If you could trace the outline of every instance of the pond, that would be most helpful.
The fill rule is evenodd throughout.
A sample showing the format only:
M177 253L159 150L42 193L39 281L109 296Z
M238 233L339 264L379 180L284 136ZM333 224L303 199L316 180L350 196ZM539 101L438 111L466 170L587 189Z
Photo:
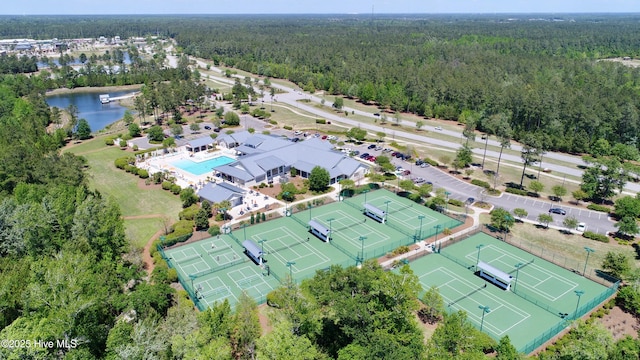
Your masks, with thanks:
M111 102L107 104L101 104L99 97L100 92L84 92L78 93L62 94L47 96L46 100L50 107L57 107L64 111L71 104L75 105L78 109L78 119L86 119L92 131L96 132L103 129L107 126L121 119L127 109L116 102ZM127 90L128 91L107 92L111 98L132 94L133 90Z

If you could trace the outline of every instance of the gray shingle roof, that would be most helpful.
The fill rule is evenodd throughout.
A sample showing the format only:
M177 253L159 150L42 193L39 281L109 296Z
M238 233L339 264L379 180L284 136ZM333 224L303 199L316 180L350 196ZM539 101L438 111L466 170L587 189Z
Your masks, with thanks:
M214 139L210 138L212 137L206 136L208 137L203 137L191 140L186 143L186 145L192 147L192 148L199 147L206 145L209 145L214 143Z
M254 176L246 171L230 165L223 165L218 167L214 168L214 170L231 176L240 179L244 181L249 181L253 180Z
M197 191L197 195L202 198L207 200L213 203L217 203L226 200L230 200L234 196L243 194L246 191L242 189L229 184L223 183L216 184L212 183L208 183L201 189Z

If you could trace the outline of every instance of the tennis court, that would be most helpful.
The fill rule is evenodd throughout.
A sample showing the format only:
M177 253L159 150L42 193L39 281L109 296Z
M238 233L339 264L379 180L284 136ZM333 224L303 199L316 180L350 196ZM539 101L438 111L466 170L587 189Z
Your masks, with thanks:
M380 223L364 215L361 207L354 202L337 202L300 211L292 215L234 229L232 233L222 235L183 245L179 245L164 251L165 258L169 260L170 266L176 268L183 287L190 291L199 308L203 309L227 298L233 306L244 290L259 303L266 301L266 294L277 287L290 276L296 283L315 275L316 271L327 269L333 265L352 266L365 260L382 256L401 246L414 243L417 239L415 230L420 229L418 215L423 216L423 225L436 223L440 225L439 232L446 227L456 226L461 223L385 190L379 190L367 194L371 199L383 201L396 211L386 223ZM328 244L310 232L308 222L313 219L332 230L332 240ZM245 254L242 244L246 240L252 240L264 254L262 265L258 265ZM359 195L349 201L363 201L365 196Z
M469 238L442 249L440 254L433 254L419 259L409 264L425 290L432 286L438 287L449 311L465 310L469 318L478 328L482 325L482 329L497 340L508 334L512 343L521 352L528 353L562 330L574 319L588 312L608 298L615 290L596 283L573 272L569 271L483 233L478 233ZM475 274L477 261L483 262L512 276L511 289L506 291ZM490 312L484 312L483 307L487 307Z

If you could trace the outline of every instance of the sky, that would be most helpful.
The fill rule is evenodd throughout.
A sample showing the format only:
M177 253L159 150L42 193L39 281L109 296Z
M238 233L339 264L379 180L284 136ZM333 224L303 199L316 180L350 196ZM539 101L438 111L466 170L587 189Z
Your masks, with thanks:
M0 9L0 15L50 15L107 14L354 14L389 13L431 14L444 13L573 13L612 12L619 13L640 12L640 0L634 0L101 0L3 0Z

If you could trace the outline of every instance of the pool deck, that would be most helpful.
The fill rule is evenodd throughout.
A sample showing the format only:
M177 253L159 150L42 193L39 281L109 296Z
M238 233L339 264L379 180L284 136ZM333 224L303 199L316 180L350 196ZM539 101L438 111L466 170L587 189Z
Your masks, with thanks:
M192 187L197 191L208 183L220 183L225 182L237 187L245 189L246 191L243 204L235 207L229 211L235 222L241 220L248 219L251 213L259 211L263 212L267 209L272 210L285 207L285 203L273 198L265 195L251 189L227 182L215 176L213 171L200 175L196 175L172 165L176 160L190 160L196 162L200 162L221 156L226 156L235 159L238 157L233 150L224 148L213 151L204 151L193 154L187 151L183 145L175 149L175 152L170 152L164 155L160 149L153 156L137 162L136 166L148 170L150 174L157 172L168 172L176 178L176 184L183 188Z

